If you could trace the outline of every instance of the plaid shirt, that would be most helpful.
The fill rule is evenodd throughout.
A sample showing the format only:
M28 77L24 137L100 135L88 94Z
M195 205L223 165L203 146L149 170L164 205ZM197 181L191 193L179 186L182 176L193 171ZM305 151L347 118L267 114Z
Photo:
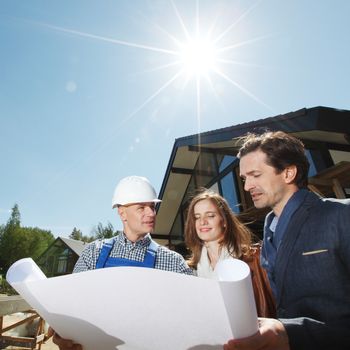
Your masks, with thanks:
M150 234L147 234L143 239L133 242L127 239L124 233L117 235L114 244L109 256L115 258L115 257L139 261L143 261L148 247L151 242ZM193 271L189 268L184 259L181 255L163 246L159 246L156 255L155 268L157 269L192 275ZM88 245L83 251L74 268L73 273L95 269L98 258L104 242L104 240L96 240Z

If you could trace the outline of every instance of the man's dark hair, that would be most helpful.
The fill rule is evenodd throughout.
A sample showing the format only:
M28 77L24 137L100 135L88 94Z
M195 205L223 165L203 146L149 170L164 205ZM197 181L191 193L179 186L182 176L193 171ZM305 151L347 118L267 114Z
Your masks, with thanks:
M308 184L308 177L309 163L305 153L304 145L300 140L292 136L281 131L269 132L271 131L262 133L261 135L250 133L243 137L243 144L240 149L238 154L238 158L241 158L249 153L259 150L266 154L267 164L275 168L277 174L281 173L286 167L294 165L297 167L297 174L295 180L296 185L300 188L305 188Z

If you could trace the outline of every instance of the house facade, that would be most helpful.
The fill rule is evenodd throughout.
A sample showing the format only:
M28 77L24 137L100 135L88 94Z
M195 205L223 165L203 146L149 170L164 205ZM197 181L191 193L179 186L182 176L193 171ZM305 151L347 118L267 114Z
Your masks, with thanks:
M62 237L58 237L43 253L37 260L38 267L40 267L47 277L59 276L72 273L75 264L81 254L87 243Z
M191 198L199 187L211 188L225 197L234 211L246 222L257 235L261 237L262 224L266 211L255 209L249 195L244 191L242 182L239 176L239 162L237 155L241 143L240 138L249 132L262 132L266 130L276 131L281 130L297 137L303 141L310 164L309 179L309 188L322 196L344 198L350 196L350 111L324 107L312 107L299 110L294 112L202 133L179 138L175 140L159 196L162 201L157 207L157 221L155 232L152 236L161 243L179 250L184 248L184 225L187 207Z

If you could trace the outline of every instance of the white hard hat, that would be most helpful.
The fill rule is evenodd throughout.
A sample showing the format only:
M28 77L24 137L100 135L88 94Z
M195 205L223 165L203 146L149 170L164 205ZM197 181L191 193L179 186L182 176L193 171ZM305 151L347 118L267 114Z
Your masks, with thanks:
M129 176L120 180L115 189L114 194L112 200L112 209L119 205L124 205L134 203L159 202L162 200L157 199L156 191L155 190L147 178L138 176Z

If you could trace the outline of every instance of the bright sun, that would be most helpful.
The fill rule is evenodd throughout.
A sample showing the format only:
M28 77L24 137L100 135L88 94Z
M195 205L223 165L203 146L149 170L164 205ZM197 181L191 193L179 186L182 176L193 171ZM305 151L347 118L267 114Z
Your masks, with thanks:
M188 41L187 44L182 45L180 49L180 59L186 73L190 76L196 75L197 77L200 76L207 75L211 70L215 70L217 62L217 51L213 43L208 40L199 39L195 38Z
M213 37L210 30L203 32L200 31L199 20L199 1L197 0L197 11L195 20L196 26L195 36L191 35L180 14L174 2L171 2L176 16L185 34L186 42L182 42L175 36L169 33L164 29L157 25L156 26L161 31L167 34L169 39L175 43L175 49L171 49L130 42L64 28L50 25L46 25L47 27L69 33L115 44L127 46L144 50L153 51L172 56L168 62L152 70L152 71L164 69L175 66L179 67L179 70L152 94L127 117L123 121L124 123L136 114L178 79L185 76L185 87L190 79L196 80L196 93L197 119L200 120L200 110L201 78L205 77L213 90L215 90L212 82L212 76L216 76L224 80L260 104L270 109L267 105L251 92L245 88L237 81L228 76L222 68L221 65L248 65L244 62L238 62L231 59L225 55L241 46L253 43L263 38L260 37L228 45L220 44L221 39L225 36L256 7L259 1L254 4L244 12L224 30L219 34Z

